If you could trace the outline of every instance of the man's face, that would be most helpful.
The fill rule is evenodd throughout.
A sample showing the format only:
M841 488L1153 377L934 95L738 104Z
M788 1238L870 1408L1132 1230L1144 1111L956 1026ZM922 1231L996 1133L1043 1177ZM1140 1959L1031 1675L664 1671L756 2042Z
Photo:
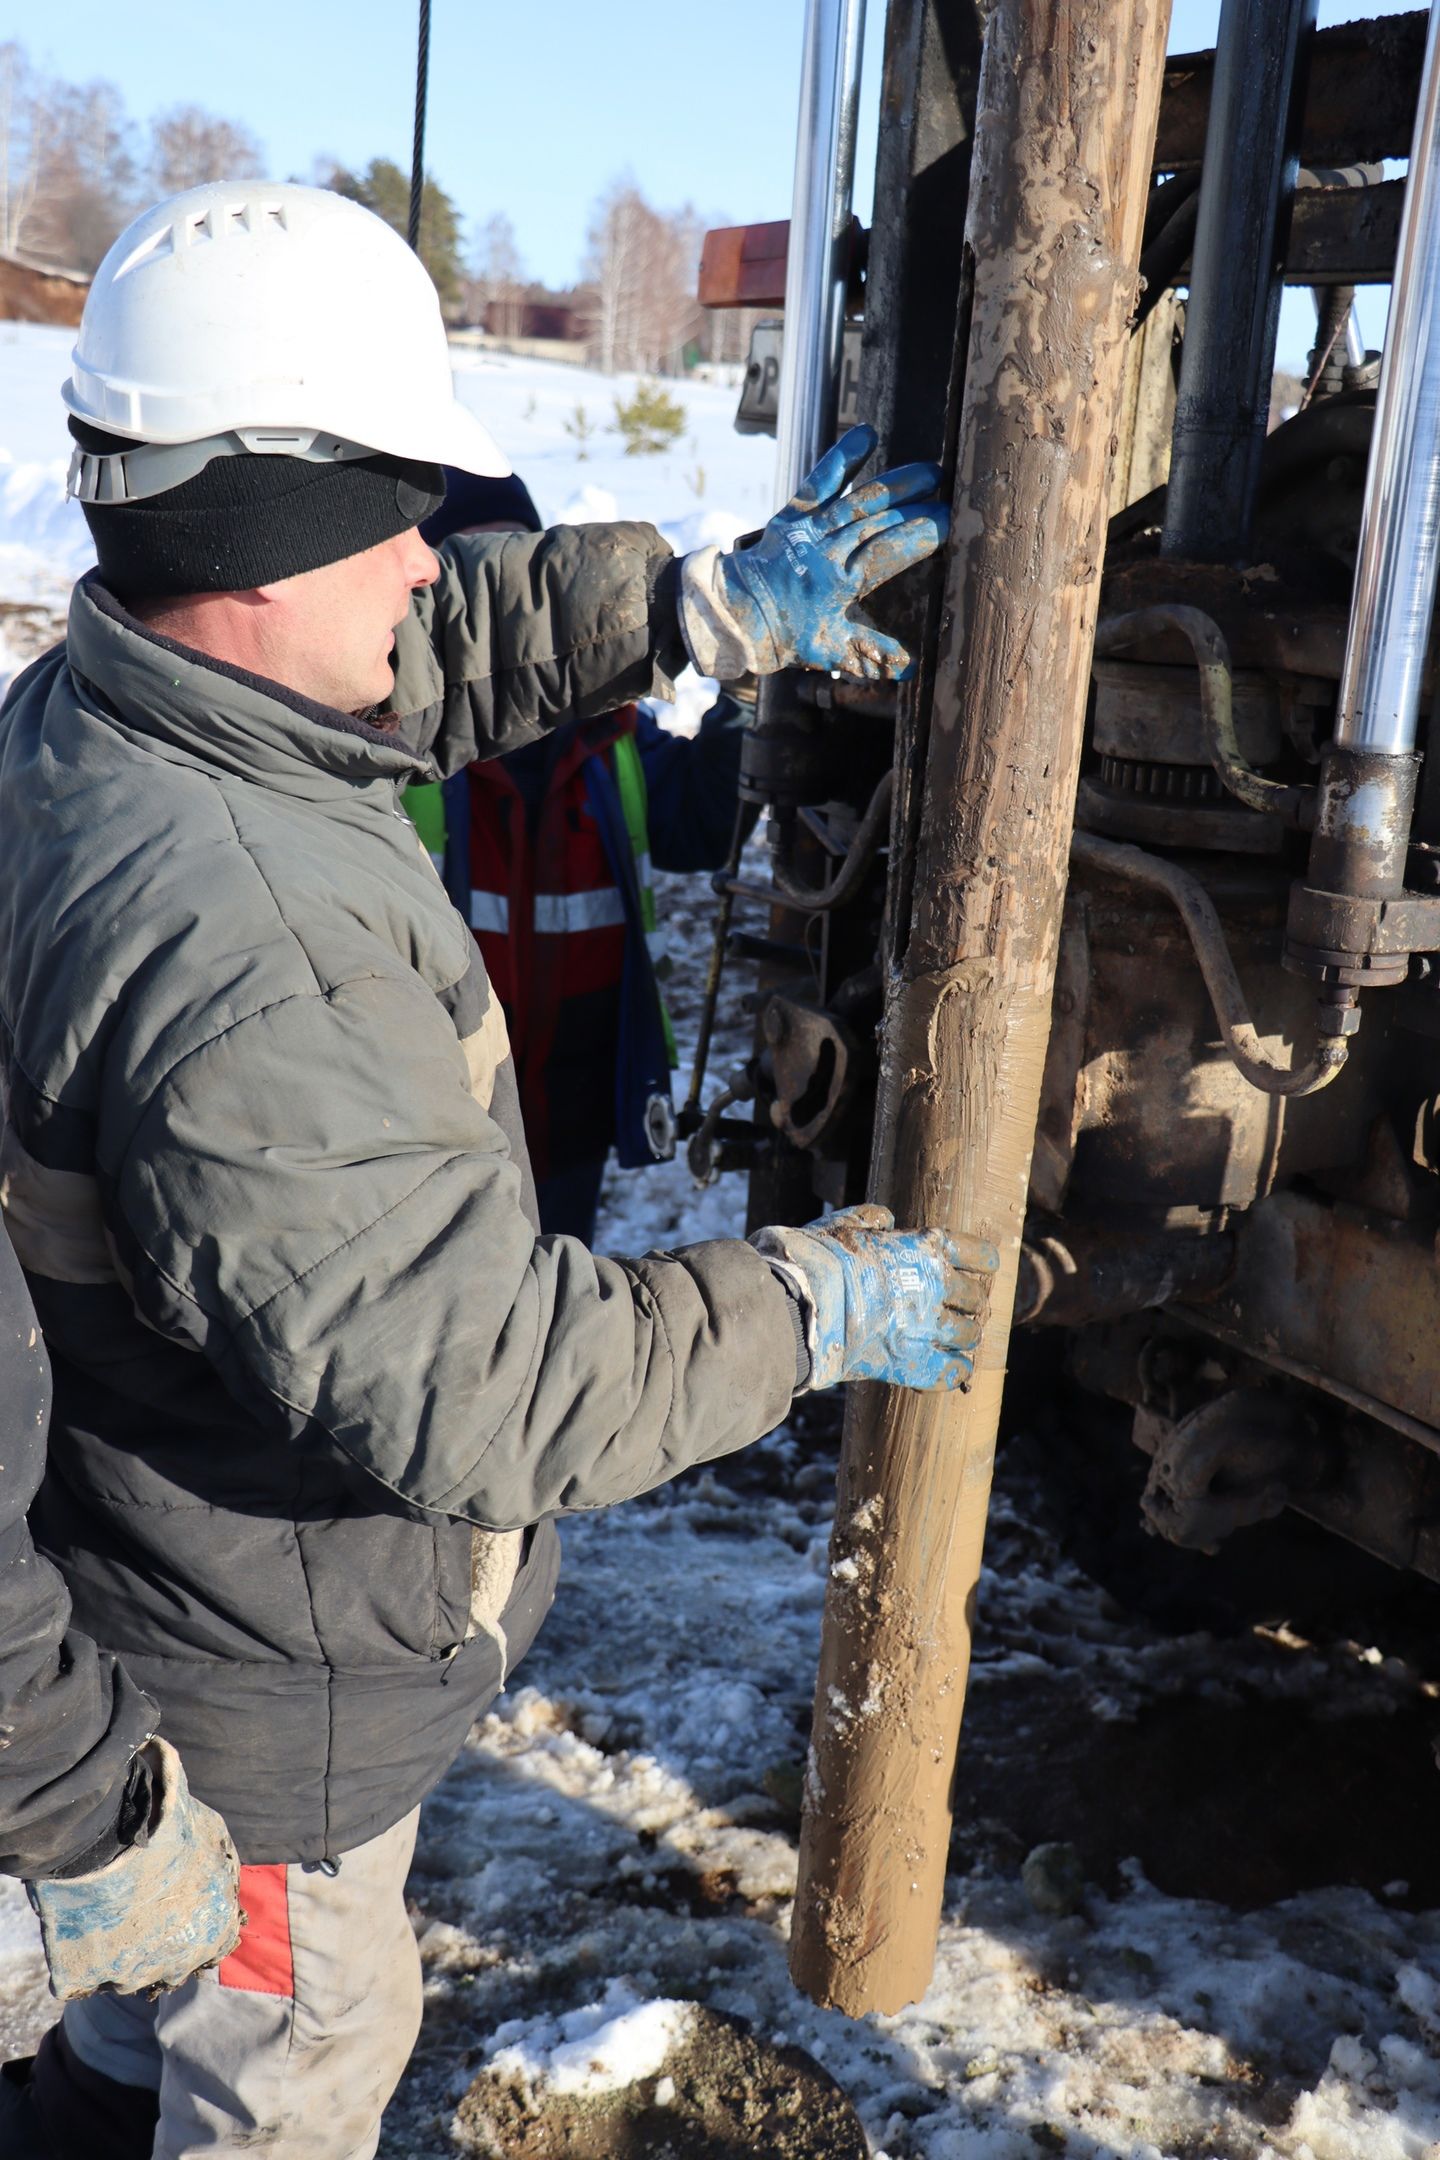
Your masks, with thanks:
M262 634L274 658L269 673L301 694L345 712L358 713L384 702L391 690L394 630L409 612L411 594L433 583L440 572L437 558L414 528L361 553L262 588L267 604Z

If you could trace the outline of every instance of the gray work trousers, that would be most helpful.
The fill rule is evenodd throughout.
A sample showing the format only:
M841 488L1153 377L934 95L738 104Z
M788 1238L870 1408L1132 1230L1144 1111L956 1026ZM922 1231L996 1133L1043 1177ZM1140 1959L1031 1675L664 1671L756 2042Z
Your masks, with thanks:
M240 1945L222 1964L152 2002L137 1996L100 1995L66 2006L62 2027L73 2052L100 2075L157 2093L160 2113L152 2160L243 2154L246 2160L374 2160L381 2117L411 2053L422 2017L420 1960L402 1894L419 1822L417 1809L384 1834L345 1854L334 1877L293 1864L242 1868L239 1899L247 1917Z

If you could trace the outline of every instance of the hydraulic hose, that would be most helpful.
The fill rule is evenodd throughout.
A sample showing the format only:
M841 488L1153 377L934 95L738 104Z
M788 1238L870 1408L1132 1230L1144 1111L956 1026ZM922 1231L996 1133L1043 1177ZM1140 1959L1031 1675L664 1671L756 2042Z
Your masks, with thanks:
M718 905L707 971L689 1091L679 1118L682 1133L691 1131L700 1116L700 1098L707 1066L723 973L727 938L734 909L734 882L746 842L754 826L756 814L752 806L740 803L737 811L725 867L717 883Z
M888 832L894 768L887 770L876 787L844 857L830 882L821 887L808 887L785 876L778 868L772 871L773 897L812 913L826 913L849 900L858 889Z
M1129 644L1173 630L1189 641L1198 671L1200 700L1212 767L1227 790L1248 806L1296 828L1311 829L1317 793L1313 787L1274 781L1257 772L1242 756L1233 718L1233 679L1228 644L1215 621L1191 606L1161 604L1102 621L1096 630L1095 655L1106 658Z
M1132 845L1077 831L1071 838L1070 862L1162 893L1174 905L1185 925L1229 1055L1246 1081L1264 1094L1301 1097L1318 1092L1332 1081L1347 1059L1347 1043L1342 1037L1320 1037L1308 1062L1291 1070L1276 1065L1265 1052L1251 1016L1213 901L1197 879L1178 865Z

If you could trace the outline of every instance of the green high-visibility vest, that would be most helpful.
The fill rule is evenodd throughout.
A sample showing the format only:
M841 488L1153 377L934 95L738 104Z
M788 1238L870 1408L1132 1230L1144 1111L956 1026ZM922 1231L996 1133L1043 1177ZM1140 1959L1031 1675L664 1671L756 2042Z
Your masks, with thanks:
M420 838L438 873L443 877L446 840L446 822L442 784L438 782L412 782L401 794L401 804L415 825Z
M648 792L643 763L634 734L625 734L613 744L615 775L639 885L642 926L656 977L667 1056L672 1069L678 1067L679 1059L672 1025L659 985L671 969L665 933L659 922L648 836Z

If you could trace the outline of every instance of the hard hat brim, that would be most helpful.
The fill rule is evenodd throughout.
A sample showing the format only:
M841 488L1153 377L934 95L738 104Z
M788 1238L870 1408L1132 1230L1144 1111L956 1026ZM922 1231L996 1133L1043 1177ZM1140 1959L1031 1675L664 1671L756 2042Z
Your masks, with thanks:
M422 460L455 467L477 476L499 478L511 476L513 467L489 431L473 413L456 399L441 428L424 430L428 444L431 437L437 438L431 446L409 450L395 449L393 454L412 456Z

